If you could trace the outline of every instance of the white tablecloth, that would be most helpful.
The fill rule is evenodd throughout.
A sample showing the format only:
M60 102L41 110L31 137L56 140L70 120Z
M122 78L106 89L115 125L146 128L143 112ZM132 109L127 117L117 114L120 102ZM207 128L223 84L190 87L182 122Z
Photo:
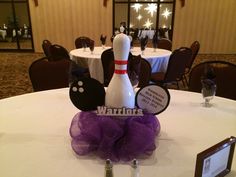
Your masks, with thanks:
M0 28L0 34L3 40L5 40L7 34L6 30L1 30Z
M145 38L147 35L149 39L153 39L153 37L155 34L155 30L139 30L138 36L141 40L141 38Z
M136 56L141 54L142 58L144 58L150 63L152 70L152 72L166 72L169 60L169 58L172 52L164 49L156 49L156 51L155 52L153 48L147 48L145 49L143 55L140 48L141 47L135 47L131 49L131 53Z
M108 49L111 47L106 47L105 49L102 47L95 47L93 53L93 55L91 52L89 48L86 48L85 52L83 48L77 49L70 51L70 55L71 59L77 63L79 65L83 67L88 67L89 69L90 75L91 77L96 79L102 83L104 82L103 72L103 68L101 60L101 55L103 51Z
M102 47L95 47L93 55L87 47L86 51L83 50L85 49L75 49L71 51L70 52L70 56L72 60L76 61L77 64L84 67L88 67L89 69L90 75L91 77L96 79L102 83L104 82L103 73L103 69L101 59L101 55L104 50ZM154 48L146 48L142 57L146 59L150 64L152 68L152 72L156 72L160 71L161 72L165 72L167 68L170 55L171 55L171 51L166 50L162 49L158 49L154 52ZM133 55L137 55L141 54L141 50L140 47L134 47L134 48L130 50ZM106 47L106 49L110 48L111 47Z
M91 177L104 176L104 161L93 157L77 157L70 146L71 139L69 133L69 129L72 118L78 111L69 100L68 89L53 90L33 93L0 100L0 177ZM140 177L189 177L194 176L196 157L198 153L232 135L236 136L236 101L215 97L212 102L214 105L210 108L202 107L201 103L203 100L200 94L182 91L170 90L171 98L170 106L166 110L158 116L161 126L161 131L157 141L157 148L151 158L144 160L139 160L140 164ZM130 177L130 164L114 164L114 176ZM232 172L226 177L235 177L236 173L236 153L234 153L232 168Z

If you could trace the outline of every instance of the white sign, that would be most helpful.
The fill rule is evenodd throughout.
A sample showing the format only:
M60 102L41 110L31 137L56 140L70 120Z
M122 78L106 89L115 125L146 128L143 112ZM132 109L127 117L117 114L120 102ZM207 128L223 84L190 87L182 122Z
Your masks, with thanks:
M158 114L165 110L169 104L170 99L170 95L168 91L168 90L163 87L156 85L149 85L145 87L141 89L140 89L136 95L136 105L140 108L144 110L146 112L154 114Z

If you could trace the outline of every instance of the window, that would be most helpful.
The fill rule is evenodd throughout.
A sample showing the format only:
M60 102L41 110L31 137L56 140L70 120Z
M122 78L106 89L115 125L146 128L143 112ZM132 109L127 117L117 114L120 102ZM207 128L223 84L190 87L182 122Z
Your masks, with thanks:
M113 0L113 34L117 33L121 31L121 26L125 27L125 33L132 35L138 38L148 36L151 40L157 31L158 37L163 38L163 37L172 40L172 31L174 23L174 18L175 0Z
M0 0L0 50L16 50L33 51L33 43L32 36L30 19L29 14L29 9L28 0Z

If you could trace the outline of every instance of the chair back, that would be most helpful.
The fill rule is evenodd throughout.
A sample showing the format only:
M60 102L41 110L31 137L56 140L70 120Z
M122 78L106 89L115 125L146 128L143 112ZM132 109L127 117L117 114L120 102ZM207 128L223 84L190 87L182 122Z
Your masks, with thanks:
M183 79L183 76L185 72L185 68L187 63L191 57L192 56L192 52L190 48L184 47L180 47L182 48L176 49L176 50L172 52L171 56L170 56L168 65L164 80L166 82L179 81Z
M50 51L51 55L50 60L55 61L63 59L70 59L69 52L68 54L67 48L66 50L63 46L56 44L50 46Z
M200 93L202 87L201 83L201 79L207 67L208 68L212 68L213 71L215 76L215 82L217 87L216 91L216 95L219 96L231 99L236 100L236 91L235 93L236 87L236 65L225 61L209 61L198 64L194 67L193 68L190 73L189 82L189 91L198 92Z
M157 47L161 49L163 49L170 50L171 52L172 48L172 43L169 39L163 38L162 38L158 40Z
M49 40L45 39L46 40L43 40L42 44L42 48L46 57L50 58L51 57L50 48L52 45L52 44Z
M104 82L104 86L108 86L109 83L113 75L115 66L114 61L114 55L112 47L111 49L108 49L104 51L103 52L101 56L101 58L103 69Z
M68 87L69 82L68 80L69 74L70 60L65 59L52 62L48 61L48 59L46 58L42 58L35 61L30 65L29 72L30 79L33 87L34 92L35 91L39 91L51 89L61 88Z
M151 78L151 66L149 62L145 59L140 56L142 55L137 55L139 56L133 56L133 57L129 59L127 69L129 77L130 79L132 76L132 72L138 74L138 78L139 82L138 83L138 87L143 87L149 84L149 82Z
M190 48L192 51L192 56L188 62L186 67L187 71L187 74L189 72L191 68L194 61L195 60L200 48L200 43L198 41L194 41L191 45Z
M83 48L83 43L85 43L88 48L90 45L90 40L92 40L88 37L82 36L77 38L76 38L75 42L75 46L78 50L78 48Z

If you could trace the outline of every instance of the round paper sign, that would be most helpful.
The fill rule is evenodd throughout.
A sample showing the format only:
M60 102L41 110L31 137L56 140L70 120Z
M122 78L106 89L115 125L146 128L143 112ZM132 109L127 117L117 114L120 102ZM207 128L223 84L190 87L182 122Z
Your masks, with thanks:
M168 107L170 99L170 95L167 89L161 86L155 85L148 85L139 90L136 95L136 105L137 107L142 109L146 112L154 114L158 114L162 112Z

